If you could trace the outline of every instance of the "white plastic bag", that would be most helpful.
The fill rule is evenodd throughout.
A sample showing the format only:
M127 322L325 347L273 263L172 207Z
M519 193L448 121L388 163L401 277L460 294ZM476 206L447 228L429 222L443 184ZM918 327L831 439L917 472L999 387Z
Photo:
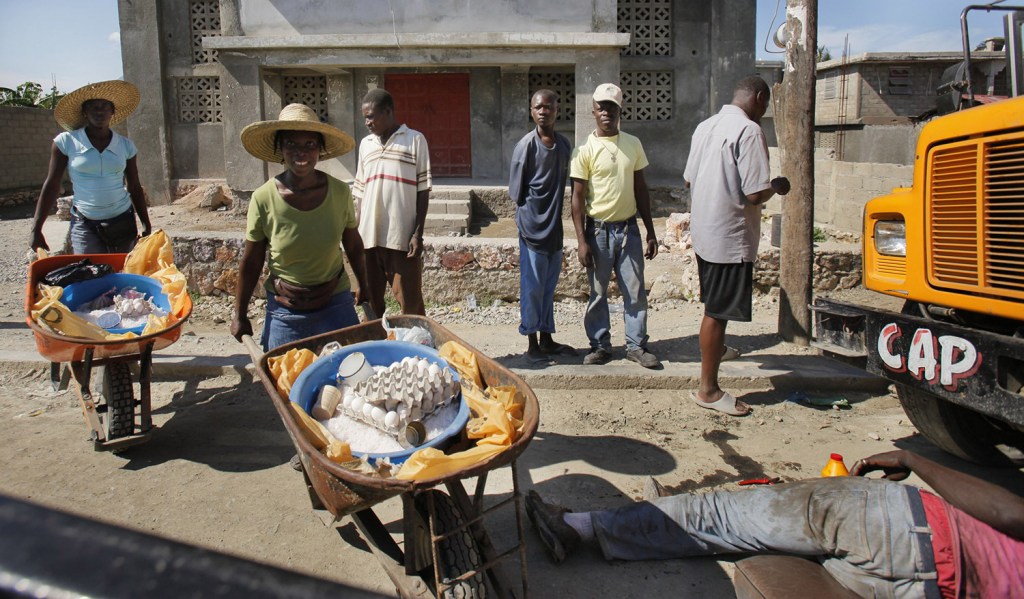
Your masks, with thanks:
M432 336L429 331L422 327L403 328L397 327L390 327L386 314L381 317L382 326L387 333L387 338L390 339L420 344L430 347L434 347Z

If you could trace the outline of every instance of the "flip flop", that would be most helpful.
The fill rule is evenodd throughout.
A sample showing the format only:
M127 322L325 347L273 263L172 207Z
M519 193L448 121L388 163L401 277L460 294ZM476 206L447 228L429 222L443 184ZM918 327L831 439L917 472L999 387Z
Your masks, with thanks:
M732 416L746 416L753 410L749 409L745 412L738 410L736 406L737 399L728 392L723 392L722 397L717 401L710 403L700 400L696 391L691 391L691 397L692 401L703 408L714 410Z
M536 365L543 364L551 364L553 363L550 357L546 354L539 356L535 357L530 355L529 351L522 353L524 358L532 364Z
M541 347L541 352L547 355L552 355L575 356L579 354L576 349L568 345L559 343L554 343L553 345L546 347Z
M739 349L728 346L725 346L725 349L721 357L720 361L727 361L736 359L740 357L742 353Z

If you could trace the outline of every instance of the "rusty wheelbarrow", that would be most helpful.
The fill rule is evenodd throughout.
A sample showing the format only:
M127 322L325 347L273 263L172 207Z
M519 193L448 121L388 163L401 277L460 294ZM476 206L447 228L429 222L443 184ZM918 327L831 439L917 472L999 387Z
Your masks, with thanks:
M108 264L117 272L122 270L127 254L91 254L87 255L60 255L36 260L29 265L25 297L25 322L33 332L38 353L51 362L50 377L55 391L65 388L73 379L94 448L98 451L118 451L149 440L152 428L150 388L153 352L171 345L180 337L183 325L192 312L191 298L186 298L184 312L179 321L163 331L126 340L104 341L72 337L54 333L35 322L31 314L36 295L36 285L51 271L87 258L94 264ZM139 397L135 397L131 366L138 362ZM97 368L98 389L93 389L93 369Z
M244 337L260 378L298 452L313 509L328 511L335 519L351 516L401 597L526 597L528 593L522 497L519 488L516 460L532 439L538 427L539 405L536 396L520 377L471 347L443 327L426 317L405 315L388 318L390 326L402 328L421 327L429 330L437 347L450 340L458 341L476 354L484 385L514 385L525 399L522 433L508 449L450 476L426 480L385 479L359 474L327 459L308 441L288 404L290 399L279 394L267 360L295 348L306 348L318 354L325 344L336 341L344 345L387 338L380 319L280 346L264 354L250 337ZM518 544L499 551L492 543L483 523L486 516L510 504L515 511ZM374 512L373 506L397 495L402 497L404 551ZM489 471L510 465L513 490L510 497L485 508L482 501ZM497 567L504 559L518 555L521 583L510 585ZM476 485L472 499L467 493L462 480L476 477ZM468 446L464 433L456 448Z

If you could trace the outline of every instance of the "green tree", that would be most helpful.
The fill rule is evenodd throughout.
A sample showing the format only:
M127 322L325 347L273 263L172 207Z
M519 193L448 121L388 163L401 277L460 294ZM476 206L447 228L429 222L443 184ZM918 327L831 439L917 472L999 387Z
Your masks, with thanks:
M51 89L49 94L43 94L43 88L40 84L33 82L26 82L13 89L0 87L0 106L39 107L53 109L64 94L60 93L55 84Z
M827 61L832 59L832 55L826 45L821 45L817 47L816 58L816 62L819 63Z

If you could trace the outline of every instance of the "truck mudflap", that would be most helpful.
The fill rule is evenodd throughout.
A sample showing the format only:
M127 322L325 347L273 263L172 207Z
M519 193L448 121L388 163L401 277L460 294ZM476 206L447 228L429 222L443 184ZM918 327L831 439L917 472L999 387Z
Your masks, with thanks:
M918 388L974 411L1021 427L1024 423L1024 339L997 334L944 322L816 297L811 308L815 314L816 347L850 361L859 359L866 370L896 383Z

